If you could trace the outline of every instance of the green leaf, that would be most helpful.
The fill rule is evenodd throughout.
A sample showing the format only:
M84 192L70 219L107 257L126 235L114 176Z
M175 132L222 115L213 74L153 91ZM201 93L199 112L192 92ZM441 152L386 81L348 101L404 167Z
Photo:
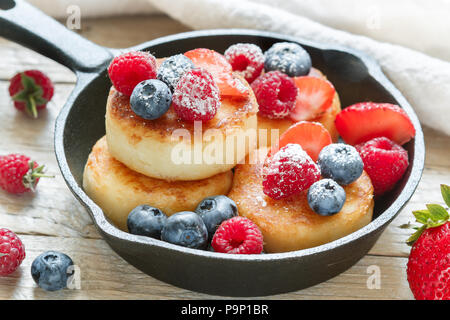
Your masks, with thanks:
M415 216L417 222L424 224L427 224L428 221L430 216L431 216L430 212L427 210L416 210L418 211L413 211L413 215Z
M35 102L37 106L43 105L47 103L48 101L45 99L39 96L36 97L35 95Z
M427 227L427 225L424 225L421 227L407 239L406 243L410 246L412 246L415 242L420 236Z
M426 205L431 215L431 219L435 222L443 221L447 221L449 217L449 215L445 208L440 205L436 204L428 204Z
M441 190L442 196L447 206L450 207L450 186L442 184L441 185Z
M24 102L28 101L29 93L26 91L24 90L19 92L12 97L13 101Z
M22 73L21 80L23 86L25 90L30 91L28 90L34 91L37 86L36 83L33 78L32 78L28 76L24 73Z

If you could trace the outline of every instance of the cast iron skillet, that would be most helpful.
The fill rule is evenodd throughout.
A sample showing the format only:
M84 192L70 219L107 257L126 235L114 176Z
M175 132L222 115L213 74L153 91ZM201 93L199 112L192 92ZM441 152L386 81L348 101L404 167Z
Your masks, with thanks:
M420 179L424 164L424 145L423 134L416 114L402 95L384 75L373 60L361 54L345 48L317 43L271 33L248 30L215 30L184 33L157 39L132 48L151 51L158 57L165 57L199 47L207 47L222 52L230 45L239 42L255 43L265 50L275 42L284 41L298 42L306 48L311 55L314 65L326 74L339 92L343 106L369 100L399 104L408 114L416 129L416 138L405 145L410 157L410 164L407 172L394 190L386 196L377 200L373 220L369 225L341 239L310 249L278 254L246 255L229 255L185 248L149 238L129 234L119 230L108 221L101 209L81 189L83 168L93 144L105 133L104 123L105 105L110 84L106 70L107 65L118 50L101 47L75 34L23 1L1 0L0 9L0 35L30 48L68 67L75 72L78 78L77 84L57 118L55 130L55 152L63 177L76 198L86 207L99 231L114 251L137 268L158 279L180 287L211 294L230 296L260 296L293 291L311 286L336 276L354 264L369 251L385 228L399 212L412 195Z

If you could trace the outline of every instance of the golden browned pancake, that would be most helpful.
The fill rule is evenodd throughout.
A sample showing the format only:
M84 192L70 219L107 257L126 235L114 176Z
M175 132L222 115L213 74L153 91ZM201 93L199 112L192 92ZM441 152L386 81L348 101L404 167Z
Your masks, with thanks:
M248 152L256 147L256 134L258 106L254 95L245 79L236 75L239 80L249 88L250 93L248 98L239 100L228 98L223 98L219 110L212 120L202 123L194 135L194 123L179 119L172 106L161 118L154 120L146 120L136 115L131 109L128 98L111 88L107 103L106 118L106 133L109 150L114 157L136 171L151 177L169 180L194 180L203 179L229 170L245 157ZM254 137L253 144L247 137L251 131ZM247 143L238 143L245 140Z
M233 185L228 196L236 202L239 214L248 218L258 225L264 235L265 251L271 253L293 251L318 246L345 236L370 223L372 216L374 203L373 196L373 187L367 174L364 171L360 178L351 184L344 187L347 196L345 204L340 212L332 216L322 216L312 211L308 204L306 191L294 196L285 199L277 200L272 199L263 193L262 180L262 162L254 164L241 164L236 167ZM267 152L267 148L252 151L263 160Z
M270 119L265 117L258 114L258 128L259 130L263 129L267 130L267 143L266 140L259 138L258 141L258 147L272 146L272 137L275 139L282 134L292 125L297 123L289 118L283 119ZM341 106L338 94L336 91L331 108L329 109L323 114L315 119L311 119L308 121L320 122L329 132L334 143L338 140L339 135L336 129L334 122L337 115L341 110ZM319 77L326 79L326 76L317 69L312 68L312 75ZM271 134L271 130L278 129L280 134L272 136Z
M145 204L159 208L168 215L185 210L191 211L195 209L198 203L206 197L221 194L227 194L232 184L233 174L231 170L206 179L195 181L183 181L171 182L147 177L131 170L111 156L108 149L105 137L102 137L94 146L85 167L83 179L83 187L89 197L101 207L109 219L118 227L126 231L126 222L129 212L138 205Z

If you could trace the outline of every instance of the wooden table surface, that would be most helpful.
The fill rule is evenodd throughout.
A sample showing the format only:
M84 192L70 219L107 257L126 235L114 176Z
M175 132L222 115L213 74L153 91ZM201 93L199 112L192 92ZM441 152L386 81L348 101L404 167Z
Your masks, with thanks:
M142 273L127 263L111 250L95 229L89 215L73 196L65 184L57 166L53 145L54 120L74 86L75 76L67 69L48 59L18 45L0 38L0 154L13 153L24 153L48 167L48 172L56 175L56 179L42 179L36 193L19 196L7 194L0 189L0 227L6 227L19 234L25 245L27 256L18 271L7 277L0 278L0 299L190 299L219 298L182 289L166 284ZM267 297L279 299L413 299L406 278L405 268L410 248L404 243L410 231L399 228L401 224L413 221L411 211L424 208L425 203L442 203L439 188L440 183L450 184L450 137L424 127L426 143L426 167L417 191L401 213L390 225L370 252L354 266L342 274L326 282L304 290ZM91 20L83 20L81 34L99 44L111 47L127 47L161 36L186 31L188 28L164 16L150 17L111 18ZM44 70L55 83L55 95L47 110L41 113L38 120L33 120L14 109L7 93L8 81L15 73L31 68ZM47 250L58 250L69 254L81 270L81 289L49 293L37 288L30 275L30 266L36 256ZM367 283L372 265L380 269L381 283L379 289L369 289Z

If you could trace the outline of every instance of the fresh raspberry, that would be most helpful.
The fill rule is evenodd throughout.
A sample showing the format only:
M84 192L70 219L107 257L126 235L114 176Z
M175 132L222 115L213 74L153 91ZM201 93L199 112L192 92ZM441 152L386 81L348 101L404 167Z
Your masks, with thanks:
M28 70L17 74L10 80L9 93L13 100L15 108L22 111L25 110L28 114L34 118L37 118L37 110L41 110L45 108L48 102L52 99L54 92L54 87L52 82L45 74L38 70Z
M399 145L385 137L378 138L375 138L362 144L357 145L356 148L359 152L364 163L364 169L371 179L374 189L375 195L381 195L388 191L390 191L402 177L408 166L408 154L406 150Z
M320 171L317 165L311 158L302 148L299 144L288 143L272 156L267 158L264 164L263 171L263 192L268 196L276 200L283 198L299 193L309 188L312 184L320 179Z
M285 74L279 71L271 71L258 77L251 85L259 105L259 113L263 116L273 119L280 119L288 116L294 107L298 90L293 80Z
M260 47L256 45L248 43L238 43L229 47L224 53L225 57L231 65L234 71L238 72L251 84L261 73L264 67L264 55Z
M0 228L0 276L5 276L10 274L16 270L21 264L25 257L25 248L22 242L18 236L10 230L4 228Z
M213 118L221 104L220 99L220 92L211 74L204 69L196 68L185 73L178 82L173 94L172 99L174 109L180 118L187 121L207 121Z
M154 56L148 52L136 51L130 51L114 58L108 68L108 73L112 83L118 91L127 96L131 96L132 92L136 85L142 81L150 79L155 79L157 74L156 71L156 60Z
M263 236L257 225L245 217L238 216L227 220L221 223L214 235L211 244L214 250L217 252L233 254L260 254L263 249Z
M412 247L407 266L407 277L411 290L417 300L450 300L450 222L446 222L440 226L426 229L422 233Z
M4 156L0 156L0 187L6 191L12 193L17 194L35 190L35 188L41 177L50 177L43 174L44 170L44 165L40 166L34 161L30 160L30 158L24 155L16 154L11 154Z

